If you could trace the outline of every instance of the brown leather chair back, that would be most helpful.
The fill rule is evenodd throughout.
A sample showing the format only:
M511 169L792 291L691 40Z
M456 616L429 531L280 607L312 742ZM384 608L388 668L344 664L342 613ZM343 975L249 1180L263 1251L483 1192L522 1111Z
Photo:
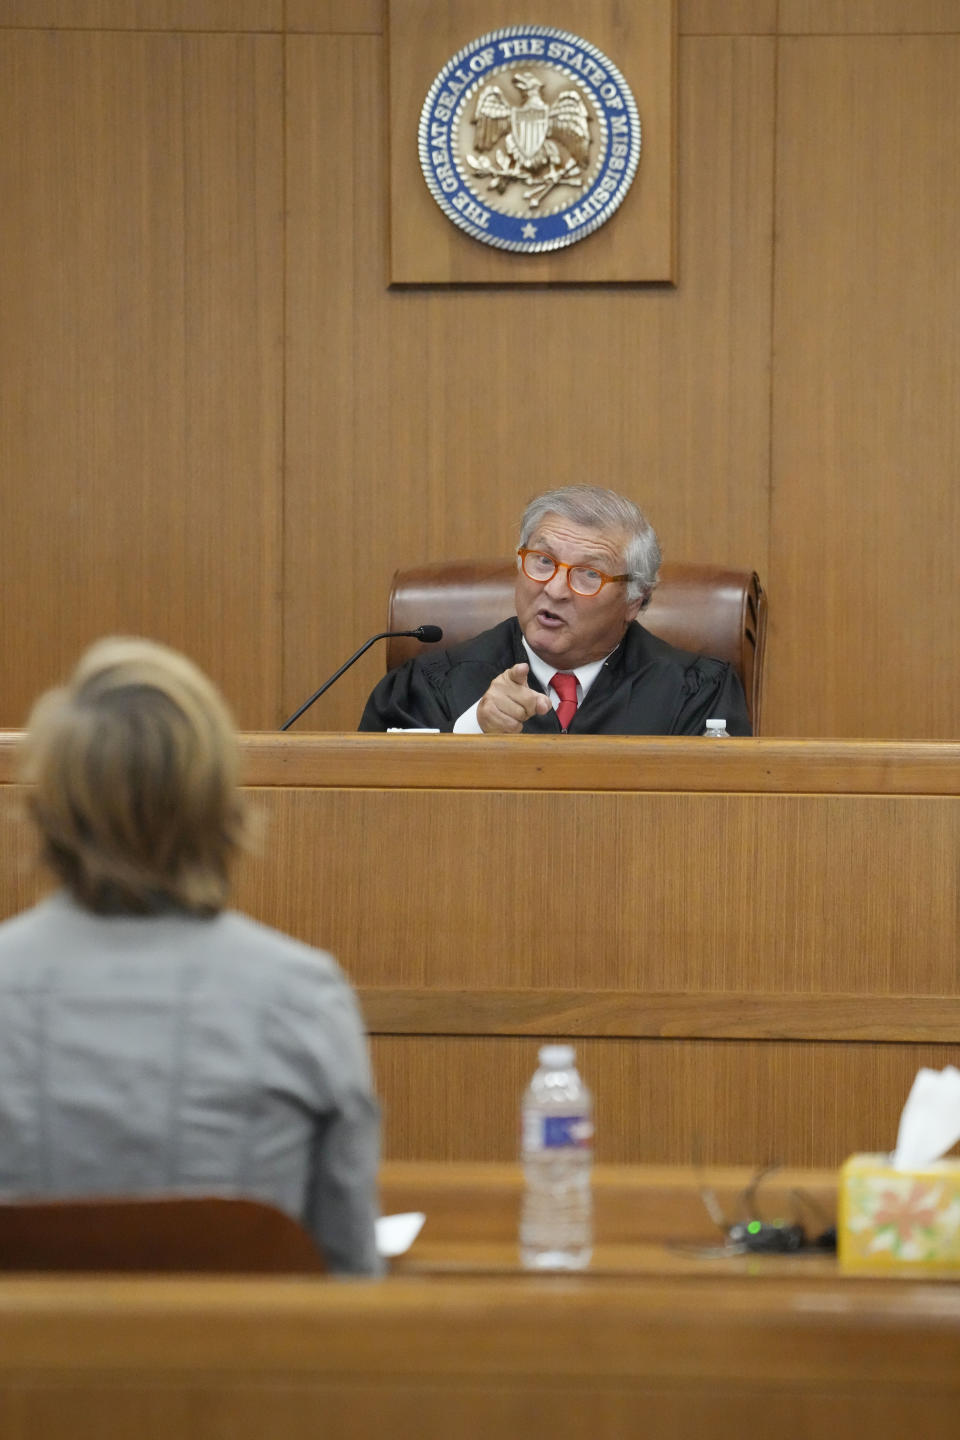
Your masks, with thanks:
M16 1200L0 1203L0 1271L245 1273L250 1274L324 1272L325 1262L307 1231L293 1218L270 1204L244 1198L154 1196Z
M760 733L767 602L756 573L702 564L678 562L661 566L661 581L639 619L646 628L674 646L730 662L742 680L754 734ZM496 560L471 560L434 563L395 572L390 595L387 629L410 630L422 624L440 624L444 639L433 647L408 638L393 638L387 643L386 666L388 671L412 656L433 648L449 648L514 614L515 562Z

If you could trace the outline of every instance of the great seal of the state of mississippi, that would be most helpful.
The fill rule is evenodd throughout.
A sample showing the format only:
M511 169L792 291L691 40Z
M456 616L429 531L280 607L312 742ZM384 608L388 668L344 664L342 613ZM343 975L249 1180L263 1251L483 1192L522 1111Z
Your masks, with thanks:
M553 250L582 239L606 222L622 202L636 173L641 151L641 125L634 97L617 67L592 44L566 31L544 26L512 26L483 34L452 57L433 81L421 111L418 151L425 180L439 206L453 223L477 240L504 250L531 253Z

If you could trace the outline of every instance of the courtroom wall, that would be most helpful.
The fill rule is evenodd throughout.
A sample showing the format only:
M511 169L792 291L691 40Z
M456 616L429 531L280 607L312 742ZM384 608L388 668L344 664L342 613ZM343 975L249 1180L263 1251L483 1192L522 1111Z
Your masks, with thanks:
M222 683L244 728L272 728L382 622L392 569L431 558L507 551L524 501L541 486L586 478L623 487L649 510L669 556L756 566L771 596L766 732L807 736L952 737L960 721L951 642L960 618L955 572L960 448L960 0L678 0L678 284L389 288L387 146L416 140L387 134L385 5L366 0L0 0L0 634L4 658L0 725L20 725L35 692L58 676L86 642L105 631L144 632L187 649ZM351 728L383 661L375 649L310 714L313 728ZM517 4L518 22L556 17L555 5ZM588 38L596 0L580 0L576 30Z

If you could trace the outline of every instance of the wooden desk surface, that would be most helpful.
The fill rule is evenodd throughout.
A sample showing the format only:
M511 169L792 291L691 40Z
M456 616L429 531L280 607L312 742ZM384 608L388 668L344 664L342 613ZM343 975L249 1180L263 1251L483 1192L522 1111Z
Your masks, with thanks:
M244 785L251 787L307 787L580 790L604 791L671 790L685 791L828 794L957 794L960 787L960 743L951 741L817 740L764 737L728 740L721 752L703 746L696 737L571 736L558 745L556 737L481 737L306 732L301 733L248 732L240 737ZM15 783L21 731L0 729L0 784Z
M382 1180L387 1209L425 1207L429 1222L402 1272L379 1281L18 1277L0 1281L0 1435L6 1440L93 1440L97 1436L176 1436L189 1440L313 1440L320 1425L325 1439L484 1440L492 1434L535 1440L616 1440L637 1434L660 1440L728 1440L745 1435L810 1440L868 1434L872 1440L939 1440L955 1433L960 1394L960 1285L839 1277L827 1259L726 1261L686 1269L663 1247L664 1235L706 1235L696 1176L667 1166L621 1171L598 1167L595 1187L601 1267L576 1275L528 1275L505 1263L501 1247L514 1226L519 1177L515 1167L387 1165ZM767 1199L776 1204L798 1184L818 1203L830 1204L833 1175L796 1172L769 1177ZM750 1174L712 1169L708 1176L722 1204L733 1206ZM453 1273L456 1257L474 1272Z
M699 1176L673 1167L597 1168L595 1191L602 1266L578 1275L528 1275L504 1263L503 1244L512 1240L520 1179L516 1167L388 1164L382 1173L385 1209L425 1208L429 1222L402 1272L380 1281L18 1277L0 1280L0 1435L6 1440L101 1440L104 1435L213 1440L350 1440L487 1440L491 1434L527 1440L622 1440L635 1434L659 1440L729 1440L746 1435L791 1440L834 1440L863 1433L873 1440L940 1440L955 1433L960 1394L960 1285L840 1278L827 1260L724 1262L690 1270L676 1264L663 1245L664 1238L714 1236L698 1197ZM764 1182L765 1199L775 1206L799 1186L816 1203L830 1207L834 1175L786 1171ZM733 1208L750 1172L711 1168L708 1177L722 1205ZM455 1256L475 1273L453 1273Z
M846 1153L889 1146L916 1068L952 1062L960 1035L960 1003L956 975L960 897L960 745L944 742L731 740L713 748L694 738L492 737L250 734L241 739L247 793L263 822L263 843L238 868L237 903L252 915L333 952L358 990L370 1033L377 1084L384 1103L384 1154L400 1159L507 1160L513 1153L518 1098L533 1068L539 1042L572 1039L597 1100L598 1152L606 1162L644 1161L837 1164ZM27 831L16 821L15 732L0 733L0 916L31 904L39 887Z
M759 1216L802 1223L810 1236L821 1233L835 1222L837 1181L835 1171L776 1171L761 1181L750 1210L745 1197L755 1173L742 1167L707 1167L700 1175L684 1167L658 1166L624 1167L597 1165L592 1176L595 1252L583 1278L602 1276L752 1276L778 1281L789 1275L808 1280L837 1280L836 1257L813 1251L793 1256L736 1256L723 1253L723 1237L706 1209L700 1187L707 1184L728 1222ZM381 1171L381 1204L384 1213L425 1212L425 1225L409 1252L391 1262L393 1276L518 1275L517 1230L523 1179L519 1165L386 1162Z

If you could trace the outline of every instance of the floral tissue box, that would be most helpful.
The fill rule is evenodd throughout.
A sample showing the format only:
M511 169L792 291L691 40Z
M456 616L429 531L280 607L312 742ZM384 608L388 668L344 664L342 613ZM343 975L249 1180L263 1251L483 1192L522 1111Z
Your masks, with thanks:
M917 1170L894 1170L887 1155L856 1154L850 1157L842 1167L838 1206L838 1259L842 1271L898 1274L908 1267L920 1267L930 1274L936 1270L954 1275L960 1268L960 1160L937 1160Z

